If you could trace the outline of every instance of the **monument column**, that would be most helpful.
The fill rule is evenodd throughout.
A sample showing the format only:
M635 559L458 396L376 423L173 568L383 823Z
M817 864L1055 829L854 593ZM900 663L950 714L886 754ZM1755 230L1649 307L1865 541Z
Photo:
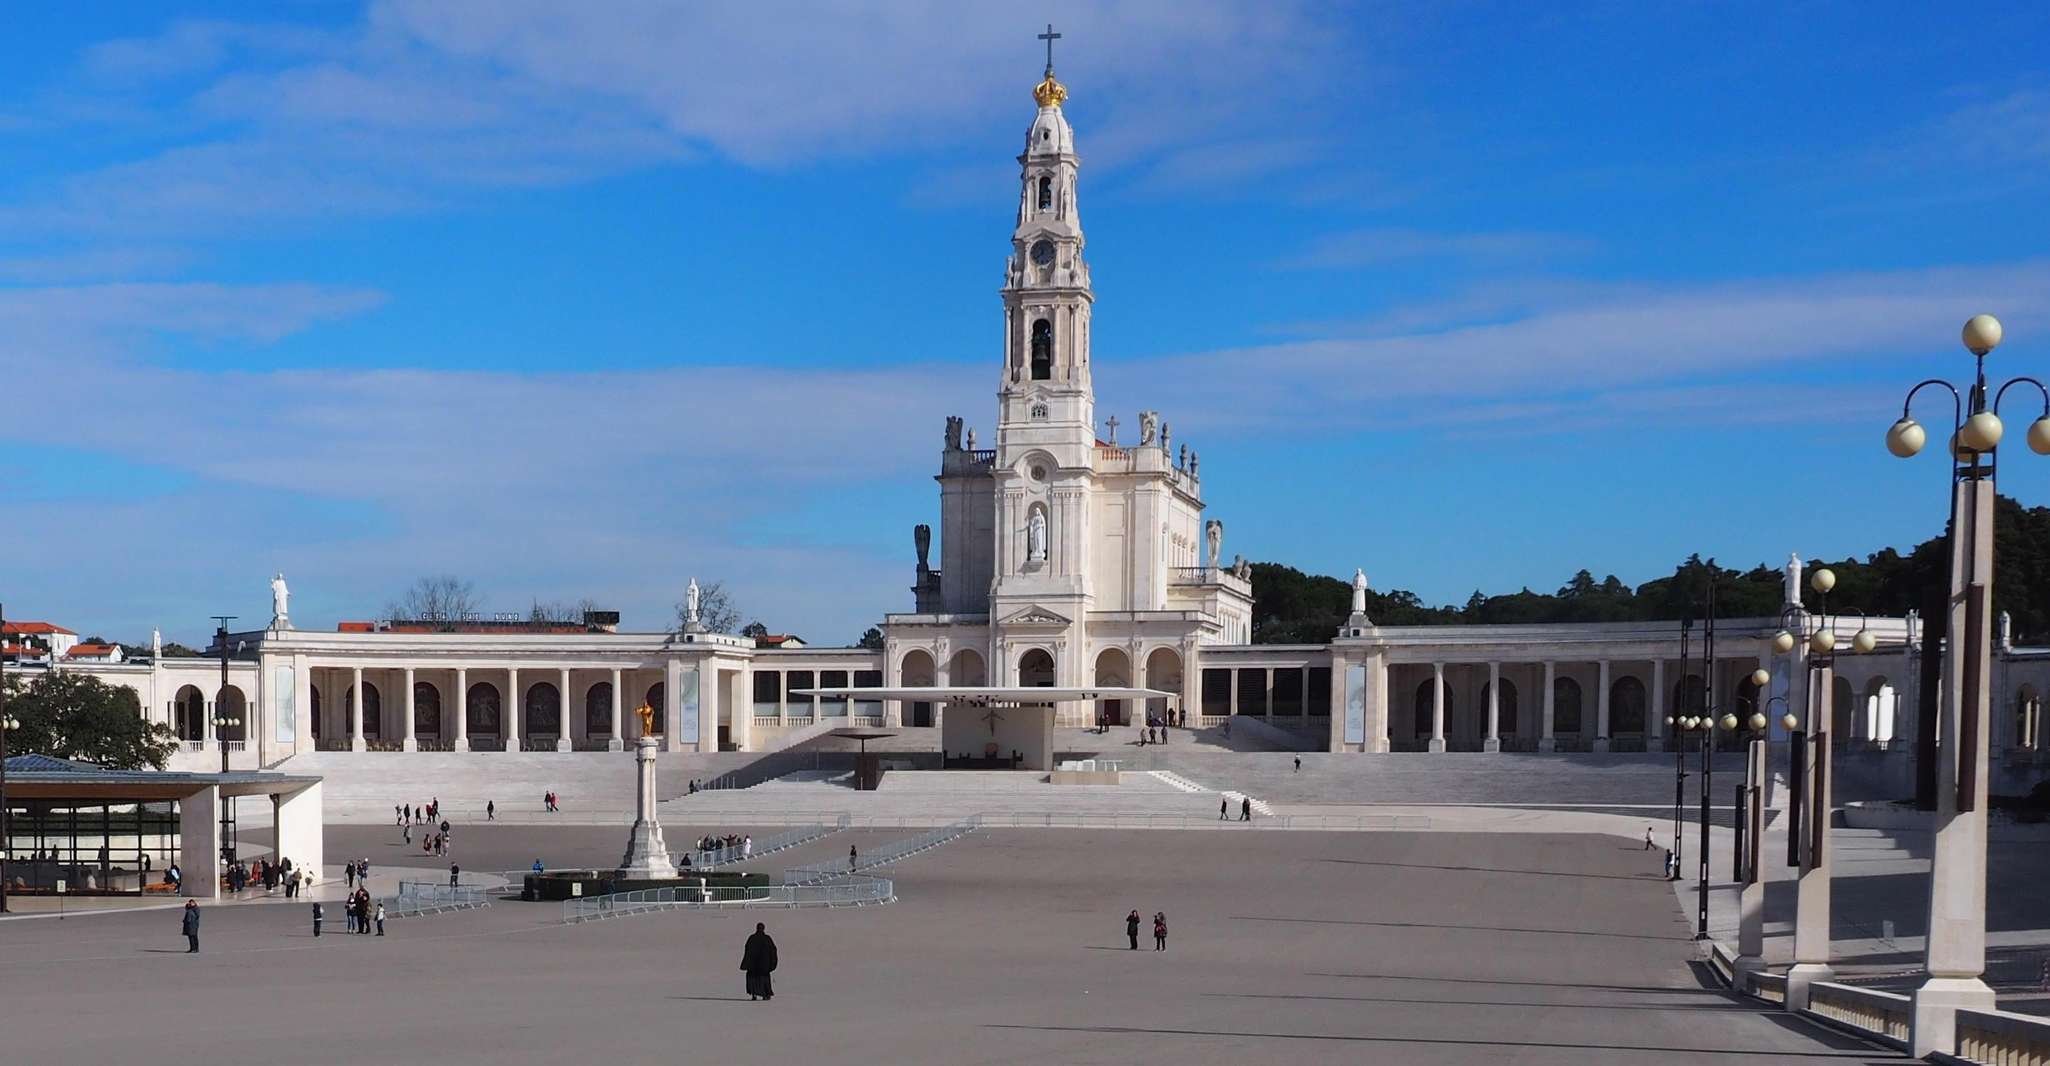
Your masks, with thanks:
M1646 728L1652 739L1647 745L1647 751L1665 751L1665 732L1666 698L1664 680L1664 660L1655 656L1652 661L1651 697ZM1758 697L1760 710L1764 710L1767 693L1762 690Z
M415 669L409 666L403 669L404 704L404 717L402 750L408 752L417 751L417 743L415 717Z
M363 676L361 666L351 668L352 685L349 704L349 724L350 750L358 752L367 750L363 735Z
M571 751L570 734L570 710L573 703L571 696L571 671L567 668L560 669L558 731L555 748L559 752Z
M611 672L610 724L607 751L620 751L623 747L621 736L622 680L622 671L615 667Z
M454 703L455 713L453 749L457 751L470 751L466 728L467 724L467 668L457 667L454 672L454 682L455 696Z
M1500 677L1499 662L1491 661L1489 665L1490 674L1488 707L1487 708L1487 731L1484 743L1484 752L1499 752L1501 747L1499 736L1499 707Z
M520 720L521 703L517 668L508 668L508 690L503 704L501 730L504 737L504 752L516 752L522 750Z
M1601 659L1599 663L1597 703L1597 734L1593 743L1593 751L1598 752L1607 752L1610 747L1610 672L1611 664L1608 659Z
M1556 663L1548 659L1544 664L1541 729L1537 747L1540 752L1552 752L1557 748L1554 735L1555 723L1555 683Z
M1446 751L1444 732L1444 662L1433 662L1432 715L1432 730L1427 749L1434 753L1442 753Z

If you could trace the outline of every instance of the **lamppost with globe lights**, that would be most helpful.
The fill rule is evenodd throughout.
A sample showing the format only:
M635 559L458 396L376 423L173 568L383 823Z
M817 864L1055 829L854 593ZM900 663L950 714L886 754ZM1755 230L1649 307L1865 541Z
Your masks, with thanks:
M1818 611L1809 615L1799 603L1790 604L1781 612L1782 627L1771 640L1776 653L1791 655L1799 642L1796 631L1806 632L1807 695L1803 705L1807 713L1806 731L1790 729L1790 782L1793 798L1789 830L1789 864L1797 868L1794 964L1788 973L1785 1009L1796 1012L1807 1008L1809 986L1834 976L1830 961L1831 877L1828 834L1832 805L1832 725L1834 714L1834 660L1838 643L1836 628L1841 615L1830 615L1827 600L1837 581L1833 571L1825 567L1811 573L1808 587L1818 595ZM1848 643L1859 654L1874 650L1877 640L1859 609L1859 627Z
M1926 981L1915 991L1909 1050L1917 1057L1954 1050L1956 1010L1994 1008L1995 994L1984 982L1987 815L1986 802L1991 627L1990 606L1994 569L1995 458L2005 430L1997 409L2008 388L2025 383L2038 389L2044 412L2029 426L2024 439L2033 453L2050 456L2050 389L2034 377L2017 376L1989 393L1984 360L2004 339L2000 321L1982 313L1965 322L1961 340L1974 357L1973 380L1963 389L1939 378L1926 379L1908 390L1900 418L1886 431L1886 447L1902 459L1920 453L1928 433L1911 415L1911 405L1923 389L1940 388L1953 396L1953 432L1948 440L1951 498L1949 541L1951 563L1937 727L1935 835L1925 953Z
M1747 729L1745 784L1738 789L1738 816L1732 876L1739 886L1739 916L1738 955L1732 966L1740 974L1764 971L1764 881L1760 865L1763 851L1765 785L1768 769L1768 739L1772 720L1769 713L1773 703L1787 704L1786 696L1770 696L1762 709L1755 709L1739 723L1736 715L1726 715L1724 720L1734 726L1741 724ZM1761 692L1771 682L1770 672L1761 667L1753 672L1750 679ZM1790 728L1798 720L1789 712L1780 720Z
M240 717L230 714L226 706L229 687L229 655L227 621L235 620L236 616L212 616L217 622L216 640L219 651L221 671L220 686L215 705L214 736L220 751L221 771L224 775L229 772L229 750L226 735L227 728L241 724ZM233 863L236 852L233 836L233 799L222 792L218 801L221 806L220 824L221 838L219 861L224 865Z

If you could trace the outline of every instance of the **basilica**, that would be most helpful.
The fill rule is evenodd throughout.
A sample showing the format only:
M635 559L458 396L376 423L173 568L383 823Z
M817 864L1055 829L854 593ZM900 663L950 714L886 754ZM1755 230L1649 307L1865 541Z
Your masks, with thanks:
M1365 574L1355 573L1354 613L1324 645L1251 644L1253 592L1245 563L1224 551L1224 524L1205 503L1198 456L1158 412L1099 419L1092 386L1094 297L1081 212L1081 155L1065 108L1068 92L1048 64L1025 135L1001 299L1004 357L993 367L997 407L993 447L980 448L960 417L945 417L938 460L938 566L931 522L916 525L909 611L884 616L882 649L779 646L690 624L675 632L622 633L600 619L586 625L345 623L332 632L295 627L282 575L273 582L274 618L262 629L226 635L227 667L211 657L115 662L54 658L48 668L85 672L135 690L147 714L172 726L195 766L211 765L225 749L236 766L273 766L302 753L329 751L396 759L409 752L620 752L645 728L670 751L774 751L843 727L914 729L941 725L947 701L886 698L892 690L1044 687L1124 690L1134 698L1057 703L1055 725L1134 724L1171 715L1193 726L1231 721L1275 746L1338 752L1640 752L1666 749L1676 720L1707 690L1753 708L1826 706L1838 742L1897 752L1914 733L1915 618L1862 620L1872 650L1838 657L1828 693L1808 693L1805 640L1785 651L1774 637L1839 625L1804 606L1800 561L1789 561L1785 611L1775 618L1721 619L1713 660L1704 659L1700 633L1674 623L1381 627L1364 613ZM1996 744L2026 759L2041 758L2050 657L2005 645L1996 653Z

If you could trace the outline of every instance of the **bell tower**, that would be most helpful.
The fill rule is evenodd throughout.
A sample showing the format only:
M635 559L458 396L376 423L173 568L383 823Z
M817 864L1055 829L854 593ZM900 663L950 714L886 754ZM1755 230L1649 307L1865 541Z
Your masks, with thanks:
M1053 32L1047 32L1048 61L1043 80L1032 89L1038 107L1020 157L1021 189L1002 297L1006 321L1005 360L999 394L998 465L1008 462L1019 447L1048 449L1062 465L1087 466L1093 439L1093 400L1090 375L1090 318L1093 301L1075 190L1080 158L1075 153L1073 132L1062 110L1068 91L1055 77L1052 61Z

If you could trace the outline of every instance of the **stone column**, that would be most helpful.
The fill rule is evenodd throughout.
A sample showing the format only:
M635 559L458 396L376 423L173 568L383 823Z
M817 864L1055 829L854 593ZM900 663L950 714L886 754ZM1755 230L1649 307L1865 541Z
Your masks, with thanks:
M622 688L622 671L615 667L611 672L610 726L607 751L619 751L623 749L621 734Z
M1610 660L1604 659L1599 661L1597 704L1597 734L1593 742L1593 752L1607 752L1610 747Z
M362 667L353 667L351 674L352 684L349 705L349 725L350 747L352 751L360 752L367 749L363 734L363 678Z
M1487 731L1484 743L1484 750L1488 752L1500 752L1499 727L1499 707L1500 677L1499 662L1490 661L1489 666L1489 695L1487 711Z
M1538 747L1539 752L1552 752L1556 750L1555 727L1555 697L1556 663L1548 660L1544 664L1542 692L1542 714Z
M1446 751L1444 731L1444 662L1433 662L1432 715L1432 731L1428 746L1429 752L1442 753Z
M1653 658L1652 663L1651 697L1648 712L1647 730L1652 736L1647 745L1647 751L1666 751L1666 738L1665 719L1667 712L1663 658ZM1769 694L1768 690L1761 690L1758 696L1761 711Z
M1935 833L1925 965L1927 980L1915 991L1910 1052L1917 1057L1954 1050L1956 1009L1994 1009L1995 993L1984 983L1986 935L1988 761L1990 609L1993 586L1994 483L1989 476L1957 481L1951 536L1950 625L1941 674L1936 797ZM1967 675L1981 683L1967 686Z
M1784 1010L1797 1012L1809 1006L1809 986L1816 981L1830 981L1835 973L1830 963L1831 897L1828 826L1831 810L1830 760L1832 739L1828 733L1833 711L1833 668L1825 664L1813 671L1805 751L1794 755L1807 760L1804 789L1801 862L1797 873L1794 958L1787 975Z
M454 680L455 696L454 700L455 716L453 749L459 751L470 751L467 733L467 668L457 667L454 672Z
M571 689L571 671L567 668L560 669L558 731L555 750L559 752L571 751L570 733Z
M402 750L408 752L417 751L417 744L415 714L416 710L415 697L415 672L413 667L406 667L403 671L404 703L404 717Z
M522 749L521 704L517 668L508 668L507 691L502 707L501 732L505 742L503 751L516 753Z

